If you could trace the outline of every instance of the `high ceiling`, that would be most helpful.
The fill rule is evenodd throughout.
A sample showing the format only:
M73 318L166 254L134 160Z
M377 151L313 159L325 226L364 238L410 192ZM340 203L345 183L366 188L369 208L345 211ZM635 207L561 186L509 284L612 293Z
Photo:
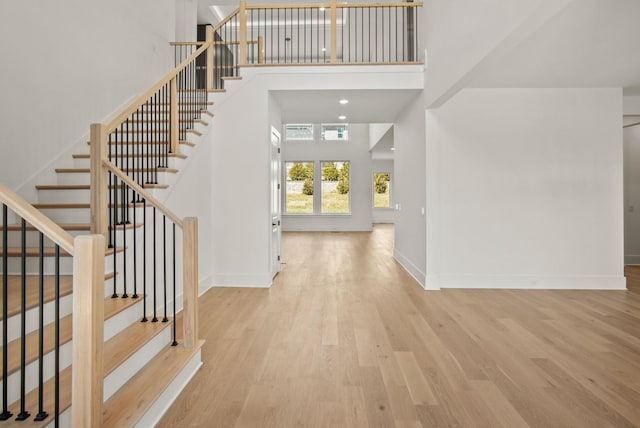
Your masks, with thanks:
M640 38L640 0L574 0L563 10L543 25L531 36L475 75L471 87L623 87L625 95L640 95L640 56L638 49Z

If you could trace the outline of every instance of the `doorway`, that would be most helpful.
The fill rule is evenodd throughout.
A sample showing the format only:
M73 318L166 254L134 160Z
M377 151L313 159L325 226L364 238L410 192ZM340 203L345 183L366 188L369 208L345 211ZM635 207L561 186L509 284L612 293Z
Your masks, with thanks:
M271 241L270 250L271 270L272 278L276 276L281 270L281 179L281 137L279 132L273 127L271 127L271 136L270 140L271 148L270 186L271 190L271 205L270 216L271 232L270 239Z

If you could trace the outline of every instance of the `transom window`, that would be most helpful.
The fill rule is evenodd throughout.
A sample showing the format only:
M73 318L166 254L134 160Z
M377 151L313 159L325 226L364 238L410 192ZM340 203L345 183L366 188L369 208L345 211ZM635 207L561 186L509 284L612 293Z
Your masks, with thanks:
M348 124L340 123L342 124L321 124L321 140L326 141L344 141L349 139L348 134Z
M314 139L313 130L313 124L285 124L285 140L303 140L308 141Z

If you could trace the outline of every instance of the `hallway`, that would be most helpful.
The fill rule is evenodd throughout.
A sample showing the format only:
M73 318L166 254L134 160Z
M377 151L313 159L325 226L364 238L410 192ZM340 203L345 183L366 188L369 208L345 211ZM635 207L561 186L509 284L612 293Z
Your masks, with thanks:
M392 258L393 226L377 225L372 233L283 233L283 269L270 289L213 288L200 299L200 335L206 342L202 354L204 365L164 417L159 427L437 427L456 426L553 427L566 426L595 427L640 425L640 294L622 291L449 290L425 293Z

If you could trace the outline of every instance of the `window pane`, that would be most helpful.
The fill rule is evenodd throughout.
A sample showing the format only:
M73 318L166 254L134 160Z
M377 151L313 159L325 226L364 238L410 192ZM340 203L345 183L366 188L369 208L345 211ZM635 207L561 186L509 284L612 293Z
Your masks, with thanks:
M373 178L374 200L374 208L391 208L390 191L390 173L374 173Z
M321 139L325 141L329 141L348 140L348 124L323 124L321 128Z
M313 214L313 163L308 161L301 162L285 162L286 178L286 192L285 213L290 214Z
M285 140L313 140L313 124L285 124Z
M321 212L324 214L350 214L349 181L349 162L326 161L328 162L321 162L322 174Z

